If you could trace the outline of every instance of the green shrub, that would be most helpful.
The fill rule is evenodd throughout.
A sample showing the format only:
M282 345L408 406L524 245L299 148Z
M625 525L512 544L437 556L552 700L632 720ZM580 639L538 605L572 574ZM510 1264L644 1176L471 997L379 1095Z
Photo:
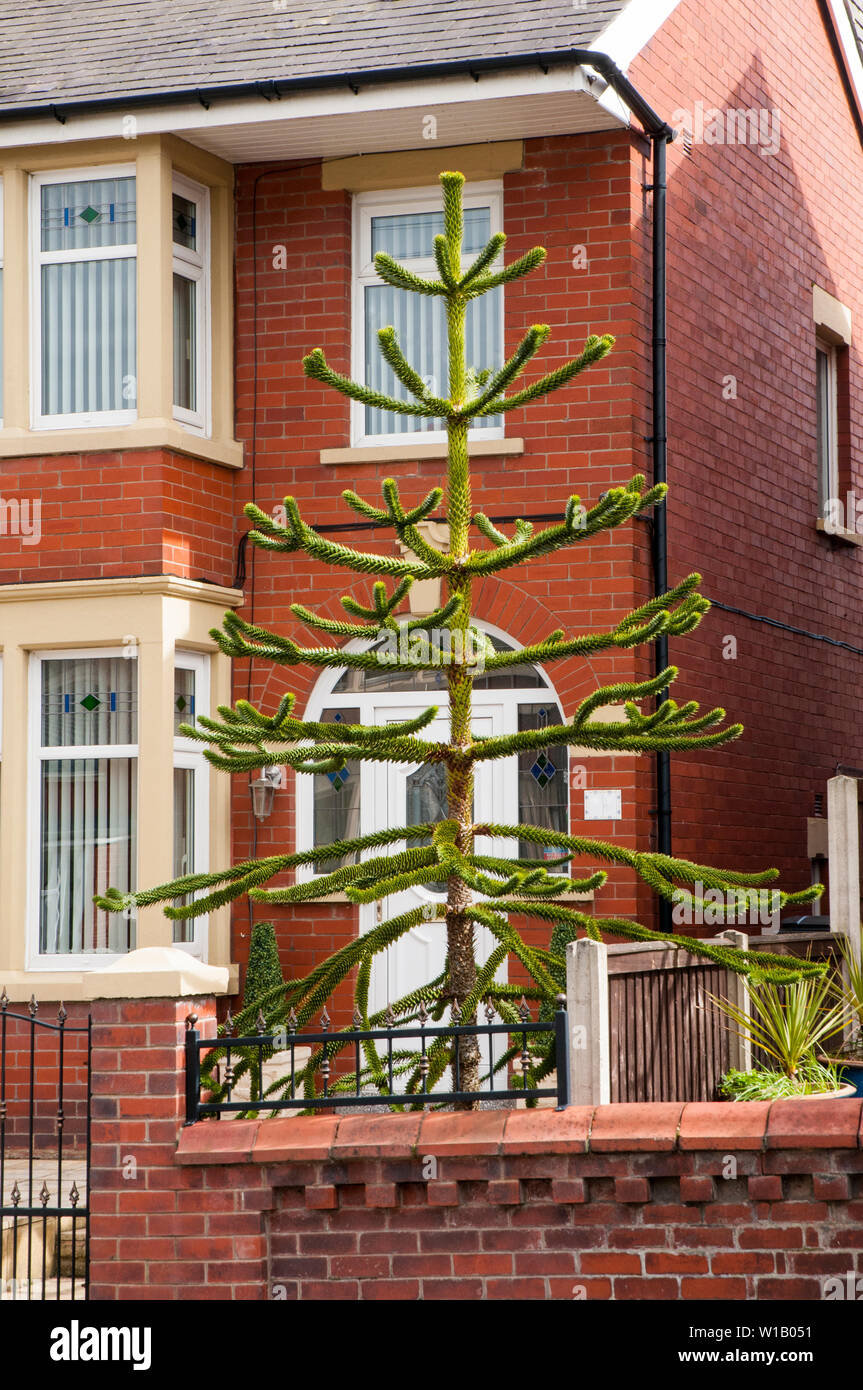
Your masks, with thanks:
M285 982L279 955L274 925L271 921L253 924L243 999L243 1012L247 1010L259 1000Z

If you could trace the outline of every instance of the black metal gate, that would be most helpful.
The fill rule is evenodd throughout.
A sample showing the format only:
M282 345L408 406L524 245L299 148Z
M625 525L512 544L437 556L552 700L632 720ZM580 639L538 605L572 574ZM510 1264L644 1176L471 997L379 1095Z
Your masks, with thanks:
M0 996L0 1300L79 1300L87 1297L89 1273L89 1185L92 1049L90 1013L70 1024L67 1011L61 1003L54 1023L38 1018L38 1005L33 997L23 1013L12 1011L5 989Z

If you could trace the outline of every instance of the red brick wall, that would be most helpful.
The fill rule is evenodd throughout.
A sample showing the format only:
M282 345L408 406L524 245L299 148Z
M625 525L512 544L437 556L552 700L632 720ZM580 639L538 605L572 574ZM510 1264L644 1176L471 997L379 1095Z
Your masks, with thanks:
M851 308L858 339L863 311L863 276L857 251L863 232L863 150L825 25L826 6L780 0L769 8L752 2L710 7L683 0L630 70L632 79L666 120L679 108L779 108L781 144L775 156L740 146L696 144L690 161L677 143L669 148L669 526L671 579L698 567L710 598L863 648L860 551L816 533L814 342L811 288L814 282ZM745 869L775 862L792 888L807 882L805 819L838 763L863 766L863 745L857 707L863 657L714 609L695 634L671 647L685 674L677 685L685 696L722 704L746 725L746 735L724 753L673 759L674 837L678 852ZM852 486L863 482L863 377L858 343L849 351L850 415L847 442ZM723 660L722 643L726 634L737 637L737 660ZM722 400L723 377L737 377L737 400ZM642 393L646 393L647 351L641 365Z
M824 1295L823 1279L863 1273L859 1235L863 1205L862 1101L786 1101L769 1104L668 1104L445 1113L200 1122L182 1127L184 1016L197 1012L205 1036L213 1032L214 1000L148 1000L94 1004L94 1109L91 1180L91 1296L96 1300L267 1298L800 1299L818 1302Z
M627 480L644 459L644 419L632 411L630 376L635 357L630 238L635 206L629 136L612 134L528 141L524 169L504 177L504 222L512 258L539 242L549 249L543 270L506 290L506 349L511 350L531 322L549 322L554 334L543 356L543 368L577 353L588 333L611 331L618 339L613 356L557 397L508 418L507 433L525 438L526 455L474 459L474 505L492 515L559 513L572 491L592 503L611 485ZM284 172L259 166L238 171L238 348L237 423L251 467L238 480L238 493L269 510L289 491L297 496L306 519L322 525L352 523L354 515L339 498L344 487L374 498L385 475L396 473L407 504L420 499L446 471L442 461L390 464L320 465L319 450L349 444L348 403L302 376L301 357L321 345L336 370L350 370L350 198L341 192L322 192L319 167ZM641 523L476 587L475 612L525 643L563 623L570 630L604 629L644 597L646 526ZM297 558L257 554L243 614L278 630L309 641L309 631L290 616L287 603L296 599L332 616L341 615L340 593L367 594L368 581ZM356 933L356 909L334 905L321 911L277 909L284 963L295 974L320 958L327 941L339 945ZM651 831L644 818L653 804L650 765L637 786L633 759L590 759L587 785L623 787L624 819L617 827L600 823L591 828L600 836L614 833L627 844L644 843ZM633 671L633 658L626 653L585 663L562 663L551 672L566 716L596 683ZM252 698L271 708L283 689L295 689L303 701L313 684L306 671L278 671L260 662L253 675ZM293 798L278 796L273 816L258 828L257 853L295 841ZM636 889L628 875L614 871L601 908L620 913L634 910ZM251 844L248 792L238 781L235 802L235 853L246 856ZM351 544L393 551L391 534L382 530L352 535ZM243 908L236 913L236 956L244 961L248 948L248 916ZM288 248L288 270L273 270L274 248ZM573 247L586 247L588 269L573 269ZM235 691L246 695L248 673L238 664ZM581 790L573 793L574 822L581 818ZM258 382L257 421L254 415L255 362ZM537 940L547 945L547 929L538 930Z
M94 1002L94 1088L90 1182L90 1296L94 1299L259 1298L267 1276L260 1199L269 1200L257 1170L248 1172L241 1185L226 1180L225 1170L184 1170L174 1163L177 1140L184 1117L184 1056L185 1016L195 1011L206 1031L214 1031L214 1000L146 1000Z
M139 575L171 574L230 586L235 568L236 509L233 500L234 473L222 467L166 451L142 450L115 454L105 453L4 460L2 470L2 498L21 502L41 502L41 539L34 545L0 526L0 583L46 582Z

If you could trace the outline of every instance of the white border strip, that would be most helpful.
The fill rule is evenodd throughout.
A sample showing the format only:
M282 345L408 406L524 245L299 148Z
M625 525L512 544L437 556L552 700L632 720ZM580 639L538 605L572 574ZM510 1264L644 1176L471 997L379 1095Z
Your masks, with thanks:
M827 6L842 55L846 71L851 87L858 117L863 123L863 64L852 24L843 0L827 0Z
M589 46L594 51L607 53L624 72L679 5L680 0L631 0L626 6L609 24Z

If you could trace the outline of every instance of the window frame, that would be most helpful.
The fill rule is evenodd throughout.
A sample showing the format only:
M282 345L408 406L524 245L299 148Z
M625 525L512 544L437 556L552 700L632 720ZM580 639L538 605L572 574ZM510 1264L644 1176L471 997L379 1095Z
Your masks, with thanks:
M194 851L192 873L209 873L210 861L210 766L204 755L204 746L196 741L173 734L173 769L192 770L194 777ZM195 717L209 716L211 680L210 659L207 654L176 647L174 657L174 669L194 670L196 674L195 691ZM172 940L173 947L184 950L203 961L207 961L209 932L209 916L175 920L171 924L175 928L185 926L194 933L190 941Z
M138 419L137 405L132 409L45 415L42 411L42 325L41 271L43 266L93 260L134 259L136 275L136 344L140 335L140 298L137 281L139 265L138 240L139 209L137 203L138 172L136 163L126 164L99 164L84 168L60 169L32 174L30 178L28 212L30 256L29 314L30 322L30 427L34 432L80 428L108 427L128 424ZM44 252L41 247L41 190L43 186L56 183L87 182L97 179L131 177L136 180L136 239L134 243L100 248L84 248L76 252ZM137 386L139 367L136 355L135 377Z
M130 648L112 646L99 648L88 647L38 650L30 653L28 665L27 846L28 891L27 896L26 965L28 971L79 971L100 968L127 957L127 952L40 953L41 768L44 761L110 758L139 760L141 707L141 672L137 654L129 655ZM132 744L43 746L41 727L42 703L42 663L51 660L74 660L124 658L136 663L139 742ZM136 838L136 883L140 862L140 845ZM136 826L140 821L140 787L136 779L138 800Z
M195 372L195 389L198 408L193 412L173 401L173 371L172 376L172 402L173 418L189 431L208 438L212 434L211 342L211 257L210 192L209 188L173 171L172 176L172 229L173 225L173 193L196 203L196 234L199 249L193 251L174 242L172 233L172 305L174 275L179 275L196 283L195 312L196 351ZM174 344L171 340L171 360L173 365Z
M365 341L364 292L367 286L384 284L376 272L371 254L371 223L374 216L398 215L414 211L440 212L440 186L424 186L353 194L352 222L351 363L351 374L355 381L364 382L366 364ZM370 435L365 434L365 407L362 402L351 401L351 447L376 448L414 443L429 444L446 442L446 431L413 429L396 434ZM464 209L489 206L490 210L490 235L503 230L503 180L491 180L465 183L463 193ZM433 257L406 261L417 274L439 278L439 273ZM482 440L499 440L505 437L504 424L481 429ZM500 286L498 342L503 342L504 309L503 298L505 287Z
M819 333L816 337L816 465L818 492L818 515L822 520L827 518L829 499L835 501L840 498L840 478L838 432L838 346ZM822 382L818 364L823 360L826 366L827 418L822 422L821 393Z

